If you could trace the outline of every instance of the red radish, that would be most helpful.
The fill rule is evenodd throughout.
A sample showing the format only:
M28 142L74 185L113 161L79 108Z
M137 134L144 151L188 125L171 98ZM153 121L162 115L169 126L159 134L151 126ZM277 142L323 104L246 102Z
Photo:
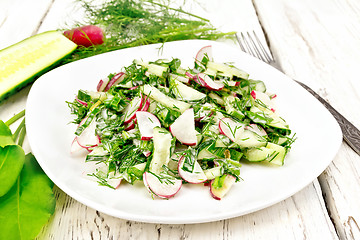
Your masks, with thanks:
M148 111L150 106L150 100L148 96L144 95L143 97L142 95L142 101L143 103L141 108L140 111Z
M166 176L166 181L160 181L159 178L152 173L148 172L144 172L143 176L143 180L144 184L149 191L153 193L157 196L161 198L166 198L166 199L174 196L181 188L182 184L182 180L177 179L173 178L173 179Z
M144 151L143 153L145 157L149 157L150 156L152 152L150 151Z
M81 134L77 137L77 141L80 146L87 149L94 147L100 144L100 140L96 133L95 128L96 130L96 121L94 120L92 120L88 127L85 128ZM85 122L87 118L84 118L80 124L78 125L80 126Z
M208 57L209 61L213 61L212 46L210 45L206 46L205 46L200 49L196 55L195 60L197 62L201 63L204 57L207 56L207 59Z
M81 152L79 151L86 149L79 145L79 144L77 140L78 137L76 136L73 141L71 145L70 152L70 153L74 154L72 153Z
M251 93L252 98L255 100L256 100L256 92L253 90Z
M228 137L230 140L235 141L238 137L244 130L244 124L240 123L241 122L236 122L230 118L222 118L219 122L219 132L224 135Z
M161 127L161 124L159 120L156 116L151 113L144 111L137 111L136 113L136 117L138 125L139 130L141 135L141 140L150 140L152 137L153 139L153 131L154 127Z
M115 179L109 179L107 180L107 184L108 184L114 188L116 189L120 186L122 179L118 178L120 179L113 178Z
M214 186L215 179L214 178L211 182L210 188L210 192L213 198L217 200L221 200L226 194L230 189L235 182L236 180L237 179L233 176L228 174L219 178L225 177L224 178L226 179L223 179L222 185L223 186L219 187Z
M208 180L201 167L199 163L195 160L194 168L192 172L187 171L183 169L183 166L186 158L183 156L179 159L178 166L178 171L181 178L190 183L196 184L204 182Z
M130 87L129 90L133 90L139 87L140 86L132 86L134 87Z
M196 76L191 74L192 73L186 72L185 74L189 79L190 80L196 78Z
M135 119L133 119L128 123L127 123L124 130L127 131L131 130L135 128L135 123L136 125Z
M108 91L112 86L116 85L122 81L123 81L123 80L126 76L127 75L123 72L118 72L120 73L115 74L108 83L106 87L104 88L104 92Z
M98 84L97 86L97 90L98 92L102 92L105 88L109 82L109 81L108 77L107 79L101 79Z
M76 101L81 104L85 106L86 108L88 105L85 101L79 100L81 99L76 98Z
M198 83L203 86L211 90L218 91L223 89L224 88L224 84L220 82L215 82L212 78L207 75L203 73L198 73L197 75Z
M192 146L197 144L197 133L195 129L195 125L194 112L192 108L185 110L174 122L174 123L170 125L169 129L170 131L173 135L175 137L183 144Z
M253 132L254 132L260 136L267 136L267 134L265 130L260 126L256 124L251 124L247 126L245 126L245 129L249 130Z
M124 120L124 124L127 124L131 122L136 116L136 112L140 110L141 109L143 104L143 99L145 98L139 97L134 97L132 101L127 105L123 113L122 117Z
M89 25L80 27L65 31L64 34L66 37L75 43L80 46L87 47L94 45L99 45L103 43L105 38L103 30L99 27L94 25Z
M140 147L141 143L141 140L135 139L133 139L133 144L138 147ZM143 152L143 153L145 157L149 157L150 156L152 152L148 150L144 151Z
M255 99L253 100L261 101L261 103L266 105L266 106L270 108L270 110L274 112L275 111L274 102L269 95L263 92L253 90L251 93L251 96Z

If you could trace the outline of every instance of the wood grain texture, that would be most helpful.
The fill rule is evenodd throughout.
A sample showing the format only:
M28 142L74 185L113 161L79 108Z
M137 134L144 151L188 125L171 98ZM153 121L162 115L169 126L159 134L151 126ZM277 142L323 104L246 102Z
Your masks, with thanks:
M360 56L358 49L360 40L358 36L360 19L359 15L360 3L356 1L337 0L327 1L289 1L275 0L271 1L255 0L254 2L270 43L273 52L285 72L292 77L304 82L311 86L356 126L360 128L360 108L349 107L360 105L360 82L358 81ZM360 235L359 225L360 221L360 210L358 202L360 196L359 179L360 157L344 143L333 162L319 178L320 183L331 218L341 239L358 239Z
M142 223L115 218L99 212L79 203L67 195L59 189L55 188L57 200L56 211L49 223L43 229L38 238L39 239L146 239L186 239L199 240L224 239L228 240L237 239L275 239L337 239L337 235L333 226L327 215L324 202L317 192L321 191L316 181L292 197L273 206L263 210L250 214L232 219L208 223L196 224L183 224L175 225Z

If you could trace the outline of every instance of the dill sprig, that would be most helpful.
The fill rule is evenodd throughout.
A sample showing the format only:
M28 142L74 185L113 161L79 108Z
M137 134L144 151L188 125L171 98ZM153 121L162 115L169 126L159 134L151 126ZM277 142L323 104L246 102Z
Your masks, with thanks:
M234 32L224 33L216 30L207 19L201 17L185 11L180 8L177 9L169 7L170 0L164 0L162 4L152 0L113 0L107 1L100 5L97 5L92 2L82 0L78 0L84 9L85 15L83 22L77 22L74 27L86 25L98 25L104 30L106 38L102 45L92 46L87 48L83 47L79 47L71 56L66 59L64 63L70 62L102 53L126 48L155 43L162 43L171 41L191 39L198 39L215 40L224 37L234 37Z

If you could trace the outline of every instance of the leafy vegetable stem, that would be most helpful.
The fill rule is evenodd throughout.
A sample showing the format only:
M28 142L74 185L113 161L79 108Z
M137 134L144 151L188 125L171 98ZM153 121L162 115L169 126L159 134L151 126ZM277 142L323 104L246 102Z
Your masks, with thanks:
M13 139L16 143L16 139L18 139L19 135L20 134L21 134L20 137L22 138L26 137L25 136L25 133L22 132L25 132L21 130L24 129L25 129L25 118L24 118L16 130L13 135ZM20 142L20 138L19 139L19 143L18 145L22 146L23 139L21 141L21 145Z
M21 146L23 146L23 143L25 138L26 132L25 123L25 119L23 119L22 123L23 123L20 133L18 141L18 145Z
M23 110L17 114L15 115L7 121L4 123L8 126L9 126L25 115L25 109Z

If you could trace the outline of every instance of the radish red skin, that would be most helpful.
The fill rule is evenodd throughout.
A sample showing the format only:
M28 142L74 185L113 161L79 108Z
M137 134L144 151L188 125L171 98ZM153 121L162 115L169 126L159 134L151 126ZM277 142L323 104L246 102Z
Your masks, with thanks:
M88 26L84 26L65 31L64 34L66 37L75 43L80 46L87 47L89 47L93 45L101 45L104 41L104 34L103 30L99 27L94 25L86 25Z

